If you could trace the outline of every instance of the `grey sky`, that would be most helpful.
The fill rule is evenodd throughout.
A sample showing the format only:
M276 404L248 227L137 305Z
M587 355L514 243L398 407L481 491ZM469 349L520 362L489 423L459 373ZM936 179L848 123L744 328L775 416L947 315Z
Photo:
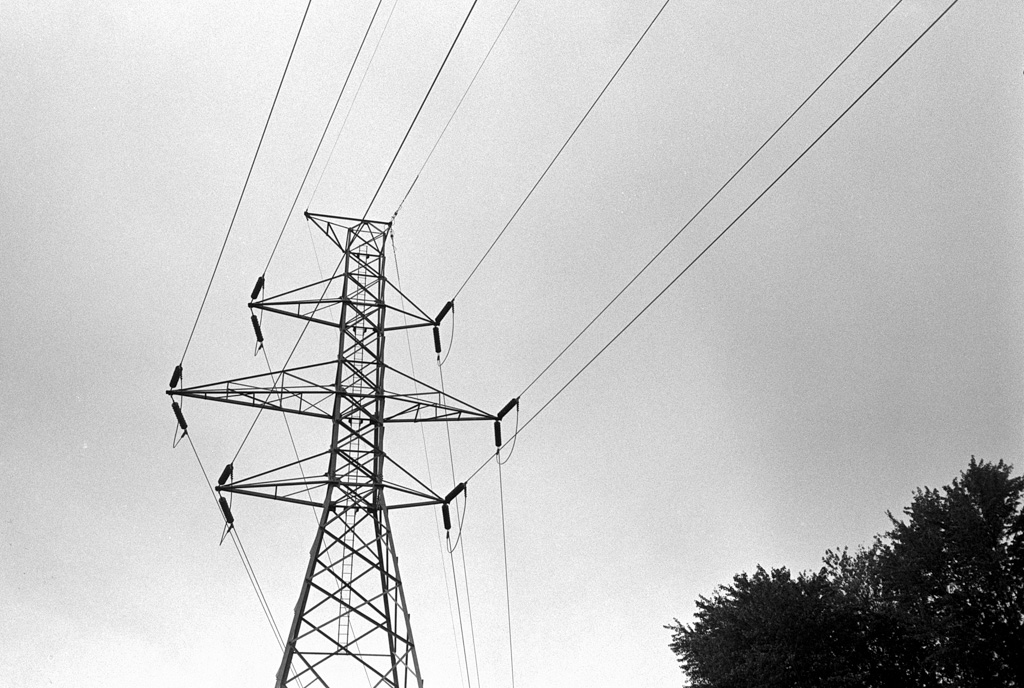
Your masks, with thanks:
M692 614L694 598L755 565L815 568L825 548L866 543L921 485L945 485L974 455L1021 464L1022 368L1022 8L1009 0L963 0L877 87L685 276L521 435L505 474L517 686L675 686L682 682L661 625ZM305 4L273 1L258 3L0 3L0 456L6 490L0 509L0 683L10 686L269 686L279 653L233 550L217 546L221 524L193 456L170 446L174 419L163 391L188 335ZM444 369L448 390L494 411L522 388L718 187L891 6L891 2L690 2L674 1L457 301L453 351ZM396 220L396 244L404 289L430 313L451 297L658 8L661 2L548 3L524 0ZM259 372L245 302L264 265L373 6L315 2L185 367L189 383ZM314 197L322 156L298 209L357 216L365 208L470 2L401 0ZM877 34L593 330L521 400L524 421L764 188L947 4L930 0L906 0ZM491 465L470 484L465 539L483 685L509 686L496 472ZM460 685L433 517L428 511L396 517L397 539L426 684ZM370 215L390 218L513 3L481 1ZM310 513L280 504L237 500L238 525L280 624L289 620L314 527ZM271 293L314 280L333 257L295 217L266 276ZM251 418L249 412L189 405L191 433L211 473L230 460ZM254 467L290 451L280 420L268 418L239 459ZM455 431L456 477L464 478L490 453L489 427ZM431 471L441 488L451 483L442 428L427 431ZM389 452L425 473L418 433L389 434ZM268 353L279 366L298 330L267 318ZM437 381L429 338L413 339L418 373ZM312 452L326 441L320 427L298 427L300 445ZM405 341L395 339L388 355L406 366ZM315 336L299 356L323 357Z

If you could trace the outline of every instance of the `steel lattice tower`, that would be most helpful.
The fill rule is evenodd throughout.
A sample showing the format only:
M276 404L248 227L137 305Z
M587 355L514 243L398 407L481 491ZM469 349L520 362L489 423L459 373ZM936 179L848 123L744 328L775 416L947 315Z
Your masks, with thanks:
M241 479L233 476L233 464L225 468L216 488L219 492L262 497L317 507L319 521L277 677L276 686L337 686L368 677L372 686L423 687L389 517L390 509L449 503L456 490L443 498L384 452L384 429L388 423L469 420L498 421L498 417L464 403L385 364L385 332L425 326L436 329L450 305L433 319L409 301L385 276L385 247L391 223L305 214L342 252L343 271L333 277L257 301L263 278L254 291L249 308L306 320L312 324L339 329L336 360L169 391L172 396L204 399L329 420L332 428L328 450ZM389 309L404 314L403 325L388 326L385 318ZM327 308L341 306L338 322L325 319ZM391 391L387 385L393 380L413 391ZM227 521L233 521L226 499L220 497Z

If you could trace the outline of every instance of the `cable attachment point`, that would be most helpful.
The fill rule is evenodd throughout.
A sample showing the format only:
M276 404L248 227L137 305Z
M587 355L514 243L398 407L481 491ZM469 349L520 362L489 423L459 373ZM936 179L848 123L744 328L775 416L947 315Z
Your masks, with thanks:
M169 386L172 390L177 386L181 379L183 371L182 365L179 364L175 367L171 377Z
M221 538L220 543L222 546L223 542L234 528L234 519L227 500L225 497L221 496L218 500L225 522L224 529Z
M440 355L442 351L441 341L439 328L442 321L447 314L453 309L454 305L452 301L448 301L441 310L434 320L434 324L432 329L435 352L440 363Z
M227 481L231 479L233 475L233 463L230 463L225 466L217 482L218 486L224 485Z
M184 436L184 434L187 434L187 424L184 418L180 407L177 402L172 402L172 410L176 418Z
M466 487L466 483L462 482L457 485L447 494L443 500L445 504L449 504L460 494L465 491Z
M501 421L510 411L518 406L519 400L518 398L513 398L500 410L495 418L494 425L494 432L495 446L499 449L502 445Z
M250 301L255 301L263 290L265 283L265 278L262 274L257 280L251 294Z
M229 506L227 499L223 495L218 499L225 521L228 526L232 526L234 522L234 519Z
M466 487L465 481L455 486L444 498L442 504L442 515L444 526L446 531L450 531L451 527L451 521L449 504L460 494L465 491Z
M263 348L264 339L261 327L258 319L256 315L252 313L251 318L252 325L256 336L257 342L256 348L253 355Z
M459 497L466 489L466 482L461 482L453 488L451 492L444 495L444 500L441 504L441 517L444 521L444 530L452 530L452 513L449 506L455 498Z
M453 309L454 305L453 301L448 301L444 306L437 316L434 321L435 326L439 326L446 315Z

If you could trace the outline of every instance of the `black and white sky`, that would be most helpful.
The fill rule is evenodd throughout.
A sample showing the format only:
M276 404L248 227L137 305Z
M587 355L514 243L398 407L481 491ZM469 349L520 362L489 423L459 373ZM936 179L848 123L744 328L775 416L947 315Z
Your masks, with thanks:
M816 568L825 549L869 543L920 486L945 485L975 456L1022 465L1024 318L1021 3L1011 0L961 0L767 195L521 433L503 474L517 686L677 686L682 682L663 625L692 618L694 599L755 565ZM51 0L0 4L0 655L0 684L7 686L252 686L272 683L279 651L233 548L219 545L221 520L188 446L171 447L174 422L164 390L188 338L306 4L302 2ZM890 8L895 0L673 0L458 298L444 383L457 396L494 411L521 390L722 184ZM471 3L467 0L384 0L368 45L380 44L371 65L363 55L294 213L287 212L376 3L314 0L185 364L189 383L261 372L245 303L283 224L283 242L266 275L270 293L312 281L335 260L327 243L316 243L300 213L363 214ZM395 243L404 291L432 314L453 296L658 10L661 0L558 3L522 0L395 220ZM521 398L522 420L532 415L808 146L947 6L946 0L904 0L871 38L636 284ZM471 482L464 532L481 686L510 686L497 472L492 463ZM396 537L426 685L464 686L433 515L428 509L395 517ZM369 215L388 220L400 203L515 2L480 1ZM315 525L309 514L285 504L238 499L234 514L276 618L289 620ZM211 473L232 458L252 414L191 403L190 432ZM427 459L414 431L389 434L388 452L448 490L452 479L443 427L427 428ZM455 473L462 479L490 455L490 428L453 428ZM287 447L283 424L270 417L238 458L254 466ZM264 323L270 360L281 363L298 331L269 317ZM411 342L417 373L438 382L429 334ZM388 350L397 367L410 363L405 341L394 338ZM297 442L311 452L327 439L304 428Z

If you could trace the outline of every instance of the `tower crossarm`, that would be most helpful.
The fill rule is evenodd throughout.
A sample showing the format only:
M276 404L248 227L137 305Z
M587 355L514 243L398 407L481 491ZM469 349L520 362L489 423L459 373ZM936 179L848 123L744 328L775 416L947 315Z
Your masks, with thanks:
M384 459L393 476L390 480L367 469L364 454L347 447L338 450L339 461L333 476L322 471L323 459L330 454L328 450L244 477L236 477L233 464L226 468L215 489L219 492L239 494L319 507L323 505L326 487L333 486L348 506L368 510L377 508L372 499L372 491L380 487L391 495L387 503L389 509L408 508L414 506L443 504L444 499L427 484L412 473L401 464L385 454Z
M338 363L325 362L225 380L208 384L169 390L169 395L181 398L192 398L246 406L325 419L332 419L331 405L336 391L334 376ZM365 373L356 366L342 364L346 371L340 395L367 415L375 415L374 407L378 399L384 400L382 421L399 423L467 421L494 421L495 416L389 366L384 367L409 385L415 385L416 391L404 392L385 390L378 392L364 384Z
M236 494L316 507L323 507L323 490L332 483L345 497L346 508L358 508L362 510L371 510L378 508L372 505L372 487L357 482L331 481L324 477L316 478L312 478L256 482L241 482L216 487L217 492ZM388 510L444 504L444 498L435 494L419 491L393 482L385 481L377 486L396 496L395 501L387 503Z
M312 222L326 237L340 249L347 252L352 248L352 237L357 237L358 246L364 236L374 238L386 235L390 228L390 223L382 221L375 221L362 218L355 218L317 213L311 213L307 211L303 214L308 221Z
M330 317L330 311L337 306L344 305L356 309L366 303L365 295L357 291L351 296L328 296L334 283L341 284L346 275L340 274L299 287L249 303L251 309L282 315L334 328L345 327L334 318ZM392 290L397 298L386 298L384 307L391 313L402 316L400 324L381 326L384 332L436 326L437 322L405 295L392 281L382 275L376 276L370 281L383 280L386 292Z
M181 398L193 398L254 407L317 418L330 419L335 392L334 375L337 363L332 361L290 368L273 372L235 378L198 386L168 390L168 395Z

